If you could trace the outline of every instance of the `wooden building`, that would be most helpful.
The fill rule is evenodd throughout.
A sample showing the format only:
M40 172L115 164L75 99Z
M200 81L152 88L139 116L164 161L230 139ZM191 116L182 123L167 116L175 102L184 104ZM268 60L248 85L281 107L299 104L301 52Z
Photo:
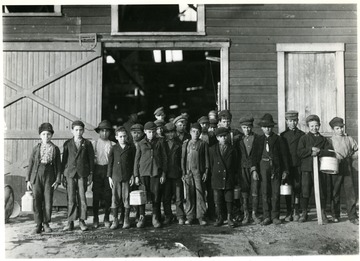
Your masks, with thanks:
M71 121L81 118L86 124L85 137L95 138L94 129L104 116L102 109L106 105L103 98L111 88L104 89L104 73L106 54L116 51L172 50L195 51L204 51L213 56L218 67L216 101L218 109L229 108L233 114L233 127L237 128L239 116L251 113L257 121L264 113L271 113L278 124L277 132L285 129L284 116L286 110L294 109L300 111L300 127L305 129L305 118L310 114L318 114L323 121L321 131L326 135L330 133L329 120L335 116L345 117L347 133L357 138L358 127L357 86L357 12L355 4L257 4L251 5L240 4L236 5L200 5L188 7L196 11L196 25L168 31L149 28L143 31L147 22L138 28L124 29L122 25L126 24L126 15L131 9L121 6L51 6L45 11L32 10L22 11L11 8L3 9L3 76L5 100L4 107L6 128L5 137L5 168L6 182L12 184L21 197L25 188L24 175L31 149L38 140L37 127L44 121L52 122L55 130L54 140L59 147L70 135ZM144 86L141 71L124 67L132 83L141 90ZM148 14L164 14L168 12L156 12L156 8ZM151 101L154 106L159 104L155 98ZM200 102L195 109L202 109Z

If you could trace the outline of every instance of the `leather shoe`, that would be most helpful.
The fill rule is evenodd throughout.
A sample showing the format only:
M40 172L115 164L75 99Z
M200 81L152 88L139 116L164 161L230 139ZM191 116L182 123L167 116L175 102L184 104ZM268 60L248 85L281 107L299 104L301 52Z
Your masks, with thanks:
M271 219L269 218L265 218L260 224L260 225L265 226L271 224Z
M207 222L205 220L201 219L199 219L199 222L200 226L206 226L207 224Z
M99 219L95 217L94 216L93 222L93 226L95 229L99 227Z
M222 226L223 224L223 219L222 218L218 218L215 222L214 225L216 227Z
M291 213L289 214L287 214L284 220L287 222L293 221L293 217Z
M178 223L180 225L184 225L185 223L184 219L183 218L179 218Z
M52 230L49 225L48 223L44 223L43 225L45 233L51 233L52 231Z
M193 221L192 219L189 219L185 221L185 225L192 225Z
M339 222L339 218L337 217L332 217L332 222L334 223L338 223Z
M40 234L41 233L43 228L41 224L39 225L37 225L33 232L33 234Z
M88 229L88 228L84 220L80 220L79 222L79 226L82 231L87 231Z
M65 227L64 226L63 231L70 231L74 229L74 222L73 221L69 221Z
M281 224L281 220L277 218L274 218L272 221L273 224L276 225L280 225Z
M351 219L350 222L355 225L359 225L359 221L358 218L353 218L355 219Z
M136 226L138 227L136 228L143 228L145 225L145 219L144 215L140 215L139 219Z

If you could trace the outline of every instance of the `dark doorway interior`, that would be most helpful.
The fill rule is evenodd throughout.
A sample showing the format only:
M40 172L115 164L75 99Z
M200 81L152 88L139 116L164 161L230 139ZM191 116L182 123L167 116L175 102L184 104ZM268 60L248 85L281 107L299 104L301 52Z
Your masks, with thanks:
M115 125L120 125L127 121L130 114L138 113L141 124L154 119L153 111L157 108L163 106L167 115L166 120L172 115L176 116L185 111L190 115L189 121L194 122L200 117L207 114L210 110L216 109L217 89L217 84L220 80L220 63L215 59L210 58L220 57L220 52L211 50L198 50L194 51L182 50L173 51L157 50L134 50L106 49L104 54L103 87L103 98L102 119L108 119Z

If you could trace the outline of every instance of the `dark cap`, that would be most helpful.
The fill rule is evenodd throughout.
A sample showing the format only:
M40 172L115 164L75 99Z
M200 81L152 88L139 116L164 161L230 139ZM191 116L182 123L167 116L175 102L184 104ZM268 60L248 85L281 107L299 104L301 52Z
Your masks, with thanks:
M170 123L165 124L164 128L164 132L169 132L176 131L175 125L174 124L170 122Z
M201 125L197 122L196 123L192 123L190 127L192 130L192 128L197 129L200 131L202 130L202 129Z
M217 119L212 119L208 120L210 121L210 127L214 127L213 128L217 127L218 121Z
M223 110L218 113L218 117L221 119L222 118L226 118L231 120L232 119L232 115L229 110Z
M162 107L160 107L155 110L154 115L164 115L165 113L164 112L164 108Z
M229 132L228 128L220 127L219 129L218 127L215 131L216 136L225 136L229 134Z
M165 125L165 121L163 120L158 120L154 121L154 122L157 127L163 127Z
M183 119L188 120L189 118L189 114L186 112L181 112L181 115Z
M332 128L337 127L335 126L342 127L346 124L344 124L344 120L342 118L338 117L334 117L329 123L329 124L331 127Z
M182 121L186 120L185 119L184 117L180 115L181 116L177 116L173 121L174 124L177 124L177 122Z
M276 123L273 120L273 118L271 114L267 113L260 119L260 120L258 124L261 127L271 127L275 126Z
M39 127L39 134L40 134L44 131L48 131L53 134L54 134L53 126L49 123L42 123Z
M95 128L95 130L97 133L101 130L103 129L107 129L112 130L112 128L111 124L108 120L104 120L100 122L97 128Z
M306 123L310 122L311 121L317 121L320 125L320 118L316 115L309 115L306 119Z
M83 129L85 127L84 123L82 121L78 120L77 120L73 122L72 125L72 129L76 126L81 126Z
M143 125L141 124L135 124L131 126L130 131L143 131L144 129Z
M157 127L155 123L150 121L151 122L147 122L144 126L144 130L156 130Z
M294 120L298 119L298 114L300 114L296 111L294 110L290 110L286 112L285 113L285 118L290 120Z
M254 118L251 116L243 116L245 117L241 117L239 121L240 125L251 126L253 126Z
M207 116L203 116L198 119L198 123L202 124L205 123L210 123L209 118Z

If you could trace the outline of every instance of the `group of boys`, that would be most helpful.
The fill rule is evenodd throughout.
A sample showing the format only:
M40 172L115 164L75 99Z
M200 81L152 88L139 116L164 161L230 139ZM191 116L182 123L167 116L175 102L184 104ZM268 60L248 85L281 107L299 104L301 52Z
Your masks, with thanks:
M113 229L130 227L130 210L129 197L131 190L141 189L145 191L148 200L152 205L152 225L156 228L169 224L175 220L181 225L191 225L197 221L200 225L207 225L209 220L215 219L214 226L222 226L226 221L229 227L235 227L238 223L247 224L252 222L263 225L280 224L280 185L286 183L291 184L294 189L293 196L285 196L287 210L285 221L307 222L309 200L313 186L313 157L332 156L339 160L339 174L328 177L326 173L319 172L322 215L324 223L328 222L325 210L327 199L327 178L331 183L332 221L339 222L340 212L340 188L344 185L349 221L358 225L358 217L356 211L356 198L351 163L357 152L357 142L345 133L343 119L336 117L329 122L335 134L328 140L319 133L320 119L315 115L308 116L305 120L310 131L306 134L298 128L298 111L286 111L287 130L278 135L273 132L274 122L272 115L266 113L258 123L263 133L261 136L253 132L254 117L250 116L241 117L239 121L242 132L231 128L232 115L227 109L217 113L213 111L190 125L190 132L186 130L188 115L181 115L166 124L164 108L160 107L154 113L156 120L144 124L134 123L130 128L130 135L123 125L115 129L116 144L108 139L113 129L109 121L103 120L95 130L99 133L99 140L91 142L83 137L84 125L81 121L73 121L72 126L73 138L65 142L61 164L57 163L52 182L52 191L60 181L59 175L63 174L62 184L67 188L68 208L68 223L63 230L72 230L77 219L81 230L86 231L87 207L85 193L88 185L93 184L93 228L99 227L99 204L104 201L104 226ZM145 204L136 207L136 225L139 229L145 226ZM37 218L37 234L44 227L49 229L50 214L47 206L47 221ZM234 189L237 184L241 189L241 201L234 200ZM35 186L31 176L34 168L30 168L27 180L29 189ZM259 196L262 201L262 220L258 214ZM243 215L235 217L234 210L242 208ZM176 204L176 215L172 214L171 202ZM164 219L161 214L161 203L163 203ZM53 132L51 124L48 130L52 136ZM110 223L110 212L114 216ZM33 162L36 157L32 155Z

